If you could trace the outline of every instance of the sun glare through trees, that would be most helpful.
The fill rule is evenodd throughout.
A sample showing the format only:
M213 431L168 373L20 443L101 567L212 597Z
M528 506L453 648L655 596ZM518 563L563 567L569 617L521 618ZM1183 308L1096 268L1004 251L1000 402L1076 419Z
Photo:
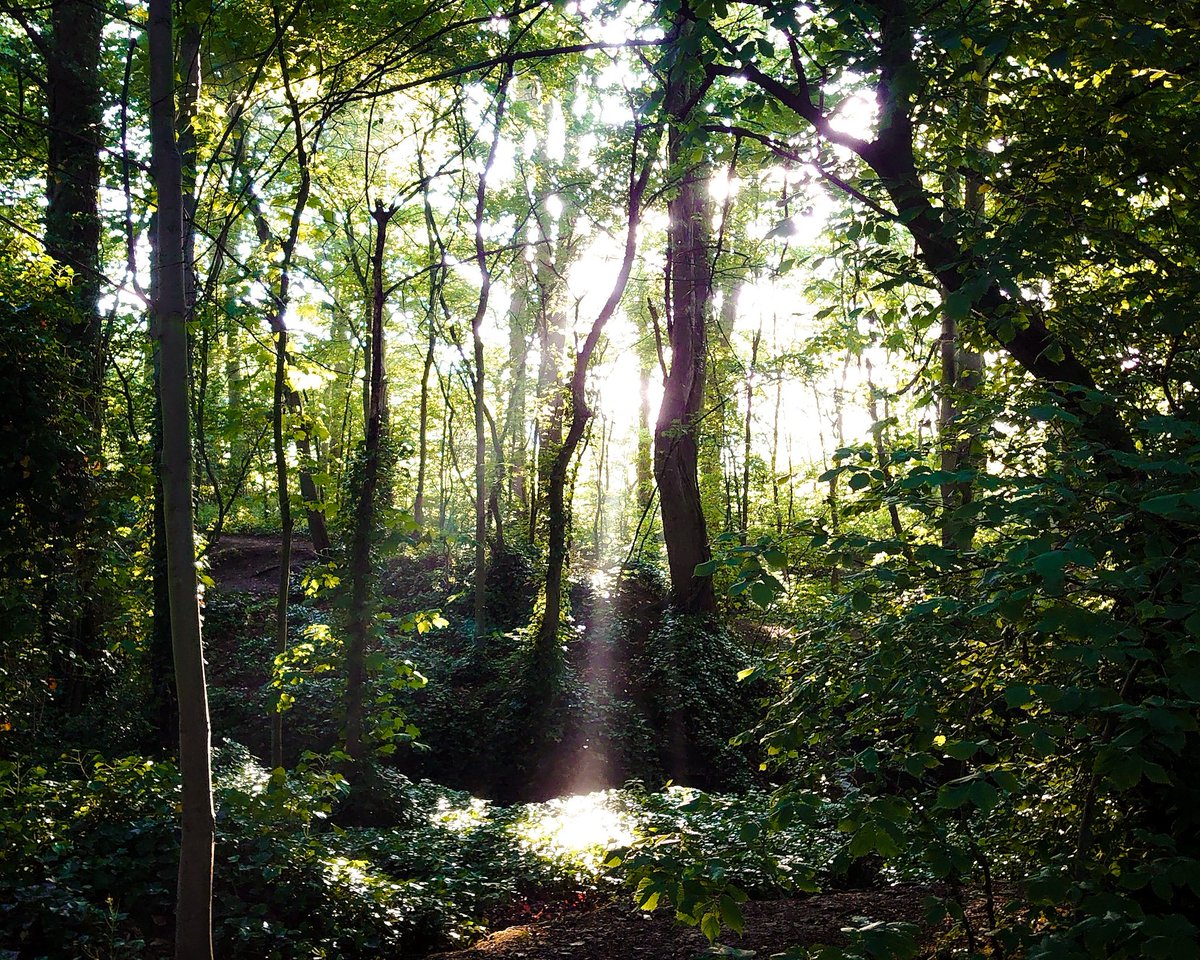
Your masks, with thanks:
M0 958L607 957L824 960L1200 958L1200 206L1200 18L1189 4L1124 0L533 0L505 5L474 0L0 0L0 380L10 392L0 417Z

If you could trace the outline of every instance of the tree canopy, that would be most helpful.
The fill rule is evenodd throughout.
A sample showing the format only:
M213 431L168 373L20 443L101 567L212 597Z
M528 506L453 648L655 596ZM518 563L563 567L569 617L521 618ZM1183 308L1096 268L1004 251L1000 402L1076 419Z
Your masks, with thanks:
M1192 7L1124 0L676 0L513 3L325 0L0 0L0 385L0 716L0 952L20 956L361 956L444 947L531 898L627 888L641 909L667 905L714 943L744 931L743 902L866 887L931 896L928 916L862 922L834 943L778 943L793 957L1188 957L1200 955L1200 589L1199 78ZM586 814L605 853L563 839Z

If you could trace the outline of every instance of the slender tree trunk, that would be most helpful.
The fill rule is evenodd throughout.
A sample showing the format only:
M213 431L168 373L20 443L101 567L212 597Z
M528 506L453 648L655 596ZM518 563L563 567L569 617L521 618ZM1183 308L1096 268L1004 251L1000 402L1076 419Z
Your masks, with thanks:
M877 392L873 379L873 369L870 359L865 360L867 375L868 399L868 412L872 422L871 430L875 449L877 466L886 484L890 485L891 481L890 459L886 446L884 436L885 426L878 413ZM893 502L889 502L887 507L893 531L897 539L901 543L906 556L910 553L905 540L905 535L897 505Z
M441 289L445 279L444 266L435 266L439 258L439 251L436 241L436 225L428 188L429 182L425 174L422 154L418 152L418 172L422 179L422 197L427 236L427 255L430 263L428 300L426 310L426 344L420 390L418 425L418 474L413 506L413 515L417 526L423 526L426 479L428 470L428 430L430 379L435 357L437 337L435 320Z
M149 45L152 161L157 202L160 269L159 297L154 306L156 332L160 340L163 441L162 473L172 635L180 714L180 764L182 783L182 825L176 911L176 960L212 960L211 898L215 821L211 787L210 736L197 588L191 482L191 448L188 386L182 173L174 126L174 55L172 37L172 5L170 0L150 0L148 35Z
M385 294L383 274L387 227L396 210L377 201L372 216L376 224L376 236L372 259L373 297L366 434L357 501L354 505L355 526L351 541L349 634L346 652L346 715L344 737L346 753L355 764L365 758L364 725L365 659L372 618L370 597L371 577L370 560L380 479L382 450L386 423L383 355Z
M413 509L414 520L418 526L423 526L426 479L428 468L428 439L429 381L435 357L436 339L431 314L429 318L429 326L422 373L419 407L418 446L418 477Z
M652 430L651 425L651 379L653 370L652 360L645 348L639 350L639 413L636 464L636 484L637 504L639 515L647 510L653 494ZM639 340L644 342L649 335L647 330L648 324L643 324L639 329Z
M486 163L478 181L474 219L475 259L482 280L476 312L471 323L474 365L473 388L475 431L475 540L474 621L476 638L482 638L486 628L487 612L487 467L485 421L486 386L483 343L481 329L488 305L491 286L491 277L484 240L483 228L486 209L486 173L492 168L499 145L511 72L506 72L499 88L493 122L493 135Z
M537 542L542 510L547 507L549 475L562 442L566 415L562 385L565 375L563 369L566 341L567 316L562 303L562 273L566 267L566 259L553 260L554 250L548 247L539 257L536 272L539 295L539 314L537 328L540 344L540 358L537 388L537 447L535 465L535 486L530 506L530 541Z
M523 514L528 511L528 495L526 487L526 435L525 430L528 382L527 365L529 342L526 315L528 300L524 283L519 283L516 288L510 309L509 350L511 369L510 400L508 414L508 442L507 465L510 483L509 488L510 506L514 502Z
M279 576L276 600L276 628L274 649L277 657L287 653L289 635L288 621L293 523L288 486L288 474L284 433L284 414L287 360L287 330L281 327L275 332L276 348L273 399L272 432L280 527ZM276 769L283 767L283 710L277 709L272 713L271 766Z
M161 394L161 354L158 338L152 338L150 372L154 393L154 404L151 446L154 487L150 547L153 615L150 642L149 665L152 704L149 712L154 721L156 742L163 756L175 756L179 745L179 715L173 656L165 516L162 472L163 436ZM157 225L157 213L150 224L151 304L158 303L161 297L161 261Z
M743 544L747 541L749 520L749 504L751 469L751 452L753 413L754 379L757 367L759 347L762 335L761 322L752 339L750 363L746 383L746 407L744 424L743 451L743 468L740 510L740 532Z
M673 603L684 612L715 613L716 603L711 578L696 576L696 567L711 558L698 481L698 417L703 400L707 349L707 319L711 289L711 275L708 257L711 214L704 166L694 166L684 171L668 205L667 263L669 274L668 336L672 355L655 431L655 474L660 493L662 525L671 578ZM668 136L668 156L673 170L684 164L685 126L694 92L685 64L675 63L667 86L666 108L673 121ZM681 17L677 23L682 30L691 29Z
M552 462L547 481L547 567L542 618L536 634L536 652L541 663L550 663L555 654L563 607L563 578L566 568L568 540L571 522L568 485L572 460L593 415L586 398L587 371L597 344L607 323L619 305L628 282L636 252L637 229L640 219L641 201L650 173L654 151L650 150L638 178L630 178L627 213L628 224L622 265L612 290L576 356L571 381L563 388L567 393L570 417L566 432ZM637 137L632 149L636 157Z

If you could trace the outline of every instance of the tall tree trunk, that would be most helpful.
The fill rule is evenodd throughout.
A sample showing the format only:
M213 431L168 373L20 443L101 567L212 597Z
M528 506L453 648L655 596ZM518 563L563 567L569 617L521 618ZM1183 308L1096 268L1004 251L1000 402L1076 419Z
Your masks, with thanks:
M510 69L503 77L497 96L493 125L493 134L486 163L479 177L474 215L475 260L480 273L481 285L476 311L471 323L474 365L473 390L475 433L475 538L474 623L476 638L482 638L487 621L487 444L485 418L486 386L483 343L481 330L488 306L491 286L491 277L484 240L483 228L486 209L486 176L494 163L499 144L507 97L507 87L512 74Z
M750 464L751 456L753 413L754 381L757 368L759 346L763 335L761 322L752 339L751 357L746 382L746 405L744 425L741 499L740 504L740 533L743 543L747 541L748 533L751 468Z
M566 349L567 314L563 303L563 275L567 265L564 245L558 244L557 249L547 245L539 254L535 273L539 294L537 329L540 351L537 389L536 454L534 477L535 483L530 505L530 542L538 541L542 510L547 507L549 476L562 441L565 426L564 393L561 387L565 376L563 368Z
M211 787L210 736L198 599L192 507L188 352L187 348L182 173L174 123L174 61L171 0L150 0L148 33L149 45L152 161L157 203L160 268L159 296L154 305L156 332L160 340L161 377L159 382L163 433L162 477L172 635L180 715L180 764L182 783L182 825L176 911L176 960L212 960L211 898L215 821Z
M278 295L271 325L275 346L275 361L273 385L272 428L277 500L280 523L279 574L276 601L275 641L274 648L277 657L287 653L289 634L288 617L293 529L288 480L287 448L284 438L285 407L289 406L290 387L287 381L288 361L288 334L286 326L286 312L290 299L290 265L298 235L301 216L307 204L311 184L303 131L296 102L292 95L286 58L281 47L279 59L287 100L292 109L295 144L300 181L287 235L283 241ZM271 717L271 763L273 768L283 767L283 715L278 706ZM280 32L277 12L275 29ZM260 227L260 233L269 232Z
M568 485L572 460L593 415L586 398L587 371L597 344L608 321L619 305L627 285L634 261L642 198L651 170L653 149L635 180L631 169L627 213L628 226L621 268L607 300L594 321L587 337L577 353L571 378L563 388L570 417L565 434L554 456L547 479L547 567L542 617L535 637L535 650L541 665L551 663L558 647L558 635L563 607L563 580L567 559L567 546L571 522ZM636 136L632 147L635 157L638 143Z
M979 466L979 458L971 454L979 434L961 419L965 406L982 385L983 355L963 346L958 325L950 310L944 306L940 342L941 375L938 423L941 472L950 473ZM950 549L956 547L969 548L974 538L974 527L964 526L957 512L974 498L974 484L969 480L944 482L940 489L942 502L941 537L943 547ZM969 236L977 233L983 221L985 201L976 178L968 177L963 189L960 176L948 177L946 201L956 207L961 200L963 211L963 231ZM971 135L977 121L986 118L989 90L986 74L986 58L977 57L974 66L980 78L973 86L965 104L966 147L971 150L977 139Z
M707 319L711 289L711 274L709 262L710 207L704 166L693 166L683 171L668 205L667 267L669 274L668 337L672 355L655 430L655 474L660 493L663 534L667 550L674 605L686 612L714 613L716 606L711 577L696 576L696 567L711 558L698 481L698 416L703 402L707 346ZM672 65L665 102L672 123L668 135L668 155L672 169L679 169L685 161L686 125L694 92L686 64L678 61ZM692 29L681 16L676 24L683 32Z
M371 585L370 560L380 479L382 450L386 423L383 354L385 292L383 274L387 227L396 210L395 206L385 208L378 199L372 215L376 225L376 237L372 259L373 295L371 326L371 348L368 381L369 387L365 443L357 501L353 506L355 521L351 543L349 633L346 651L346 714L344 736L345 752L356 764L365 757L364 727L365 659L372 618L370 591Z
M98 389L103 360L100 348L100 319L97 305L100 287L100 251L101 223L98 200L101 173L102 93L99 73L104 6L87 0L52 0L50 53L47 57L48 159L45 245L48 255L75 270L71 299L76 310L64 332L80 371L79 383L89 419L98 427L100 418Z
M525 284L518 277L509 312L510 397L506 416L505 433L507 440L505 467L509 482L508 495L510 507L514 501L523 514L529 509L526 487L526 452L525 431L527 391L528 387L527 364L529 345L526 316L528 304Z
M175 756L179 745L179 720L178 699L174 672L165 516L162 472L160 468L163 452L163 437L161 391L161 352L157 337L151 343L150 374L154 392L154 404L151 440L151 450L154 487L150 544L152 594L152 620L149 655L149 672L151 687L151 702L149 714L155 725L155 741L163 756ZM151 305L159 302L161 295L161 262L156 213L150 223Z
M639 415L635 472L637 505L639 516L648 509L653 493L652 429L651 424L651 382L654 361L650 351L650 340L651 336L649 318L640 309L636 312L639 319Z
M61 336L72 364L74 401L81 407L91 428L80 459L95 460L101 456L102 386L105 358L99 311L101 223L98 198L101 173L102 92L99 74L104 7L86 0L55 0L50 4L51 26L46 58L48 120L45 248L48 255L74 272ZM100 561L89 521L97 486L89 481L80 501L63 505L64 516L71 518L69 554L61 560L71 586L72 618L70 645L72 656L62 665L63 689L60 701L69 713L77 713L93 696L97 666L103 654L100 607L94 586ZM90 478L90 463L78 463L80 474Z
M288 489L288 474L284 433L284 414L287 360L287 330L281 326L275 333L276 345L272 417L273 446L280 525L279 574L276 601L275 641L274 648L276 656L281 656L288 651L288 607L290 596L290 583L293 522ZM283 767L283 710L277 706L271 717L271 767L277 769Z
M418 474L413 506L413 515L417 526L423 526L426 479L428 471L428 430L430 379L434 364L437 340L435 319L446 271L436 240L436 225L429 195L429 180L426 176L422 152L418 151L417 160L422 192L424 214L427 236L427 255L429 262L429 287L426 311L426 345L420 389L418 428Z

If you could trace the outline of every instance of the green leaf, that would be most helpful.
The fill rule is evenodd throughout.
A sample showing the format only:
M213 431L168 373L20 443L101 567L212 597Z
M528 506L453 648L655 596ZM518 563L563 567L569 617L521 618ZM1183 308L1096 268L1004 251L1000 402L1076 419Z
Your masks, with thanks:
M757 580L752 583L749 588L750 596L754 603L763 608L768 607L774 599L777 591L770 583L764 580Z
M720 899L720 907L721 921L733 931L740 934L744 928L744 919L742 911L738 903L728 895L723 895Z

